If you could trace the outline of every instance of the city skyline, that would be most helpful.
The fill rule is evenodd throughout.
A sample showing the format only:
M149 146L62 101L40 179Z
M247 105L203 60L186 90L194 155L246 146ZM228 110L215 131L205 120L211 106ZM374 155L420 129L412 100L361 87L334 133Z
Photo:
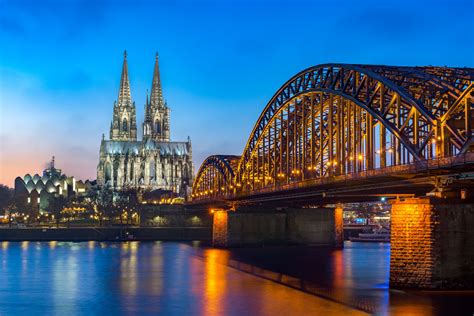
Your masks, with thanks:
M367 2L358 7L346 2L343 6L303 2L288 8L284 2L261 1L254 5L249 2L206 2L198 6L188 2L154 4L142 1L136 6L128 3L116 4L105 2L72 1L63 3L53 1L46 5L24 2L3 1L1 5L5 10L0 15L0 36L3 43L9 42L0 53L0 116L0 183L12 186L15 176L40 172L53 154L66 174L82 179L95 179L101 135L108 134L113 103L117 99L123 51L127 49L132 96L137 108L137 122L142 122L146 93L151 87L155 52L159 53L164 95L171 109L171 139L192 139L195 168L212 152L241 155L251 130L265 105L284 82L296 73L313 65L333 62L371 64L408 65L473 66L472 45L470 27L470 10L458 11L458 7L473 6L467 1L458 4L397 2L375 6L375 2ZM457 15L447 27L429 23L435 15L446 17ZM335 19L320 13L317 24L308 12L329 12L337 9L341 14ZM403 26L380 22L398 18L405 21ZM307 18L298 20L297 33L292 22L301 13ZM442 45L433 38L444 38Z

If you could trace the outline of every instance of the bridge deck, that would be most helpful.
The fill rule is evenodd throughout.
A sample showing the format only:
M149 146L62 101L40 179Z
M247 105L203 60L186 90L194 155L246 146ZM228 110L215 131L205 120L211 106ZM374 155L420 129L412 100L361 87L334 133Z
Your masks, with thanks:
M267 202L283 203L287 202L291 204L298 203L322 203L358 201L367 201L379 198L383 196L410 194L416 195L425 194L434 189L441 178L447 179L455 179L461 187L474 184L474 153L467 153L461 156L442 158L404 165L394 166L360 172L315 179L309 179L274 187L273 186L254 190L252 194L227 194L205 200L197 200L188 204L193 205L205 205L230 204L235 203L239 204Z

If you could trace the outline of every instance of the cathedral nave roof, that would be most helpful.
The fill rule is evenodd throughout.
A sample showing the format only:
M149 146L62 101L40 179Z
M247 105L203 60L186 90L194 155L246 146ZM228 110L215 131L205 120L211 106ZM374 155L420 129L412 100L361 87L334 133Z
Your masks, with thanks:
M122 141L104 140L103 149L105 154L131 154L138 155L143 149L147 152L152 151L158 151L161 156L171 155L184 156L189 154L187 142L163 142L151 140L147 140L146 142L138 141Z

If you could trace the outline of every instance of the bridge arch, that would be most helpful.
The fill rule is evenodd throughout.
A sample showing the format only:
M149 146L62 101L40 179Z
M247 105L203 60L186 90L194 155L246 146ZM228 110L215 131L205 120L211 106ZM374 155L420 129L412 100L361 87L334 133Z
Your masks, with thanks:
M212 155L205 159L200 168L193 184L192 197L197 199L205 197L207 198L220 195L224 195L233 192L234 188L235 168L241 156L225 155Z
M302 71L291 78L278 90L266 105L256 123L234 172L234 193L248 193L270 187L277 188L290 183L348 173L355 173L377 168L407 164L442 157L459 155L471 150L473 146L472 127L474 87L474 69L468 68L379 66L371 65L322 64Z
M454 126L446 116L474 80L474 70L465 68L456 69L457 80L444 74L455 71L450 68L432 67L403 67L326 64L309 68L295 75L279 89L268 103L259 118L249 138L237 170L238 178L242 186L250 178L266 183L265 178L287 177L288 172L304 175L306 169L319 168L318 173L320 177L330 173L324 165L337 163L339 172L358 171L391 165L408 163L461 152L469 138L468 128ZM275 165L271 174L260 168L268 162ZM307 164L304 160L305 150L311 150L311 163ZM286 148L295 150L292 157L290 152L285 153ZM363 162L345 162L347 158ZM279 155L272 156L272 151L280 151ZM286 159L283 169L279 160ZM357 133L351 143L352 132ZM275 164L280 164L280 172Z

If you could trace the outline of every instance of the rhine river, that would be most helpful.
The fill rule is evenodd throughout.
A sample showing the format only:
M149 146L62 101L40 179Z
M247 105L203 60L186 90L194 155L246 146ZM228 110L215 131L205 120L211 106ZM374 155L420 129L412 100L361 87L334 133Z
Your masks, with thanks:
M0 315L132 315L141 314L192 315L361 315L367 314L414 315L471 315L474 311L474 292L429 292L388 290L390 244L346 242L344 251L312 247L275 247L227 250L221 250L204 247L197 243L144 242L109 243L95 242L0 242Z

